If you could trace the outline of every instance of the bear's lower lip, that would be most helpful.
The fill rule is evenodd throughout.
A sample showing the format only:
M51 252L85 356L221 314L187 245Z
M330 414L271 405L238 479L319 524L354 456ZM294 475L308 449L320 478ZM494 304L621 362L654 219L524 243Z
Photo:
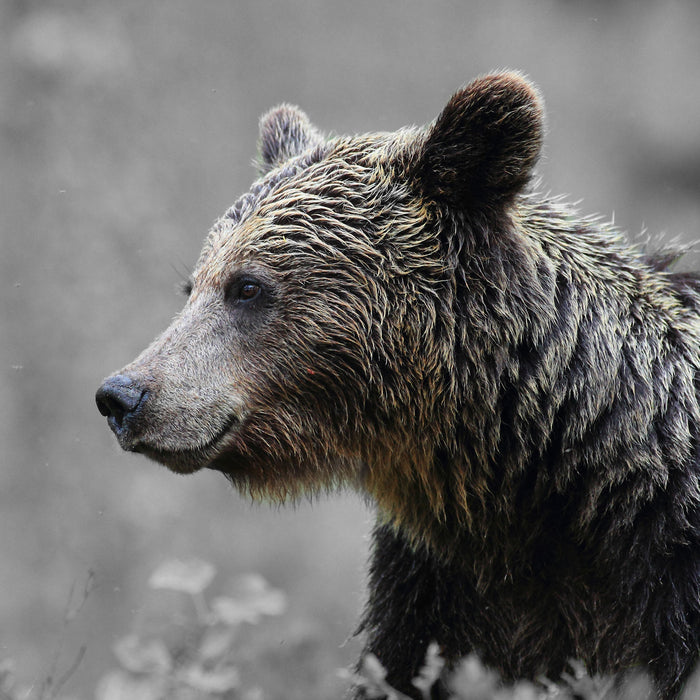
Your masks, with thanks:
M225 421L220 429L207 443L190 448L163 449L150 444L140 443L134 446L131 451L140 453L164 465L173 471L179 473L192 473L206 467L210 463L218 456L218 447L224 440L233 427L241 422L238 415L232 415Z
M224 423L221 429L214 436L211 440L202 447L197 449L204 450L208 450L217 446L225 437L234 426L240 423L240 419L238 415L232 414Z

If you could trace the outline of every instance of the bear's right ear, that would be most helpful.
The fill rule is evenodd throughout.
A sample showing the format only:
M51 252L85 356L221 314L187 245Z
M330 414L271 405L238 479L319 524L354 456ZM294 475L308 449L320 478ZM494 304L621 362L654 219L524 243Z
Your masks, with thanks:
M491 75L477 79L453 96L437 119L430 127L418 155L418 177L430 195L453 206L488 211L508 203L527 183L540 153L543 136L543 112L542 101L536 88L518 73L509 72Z
M271 110L262 116L259 123L258 168L263 175L287 160L314 146L321 144L324 140L322 135L312 124L304 112L297 107L291 105L283 104Z

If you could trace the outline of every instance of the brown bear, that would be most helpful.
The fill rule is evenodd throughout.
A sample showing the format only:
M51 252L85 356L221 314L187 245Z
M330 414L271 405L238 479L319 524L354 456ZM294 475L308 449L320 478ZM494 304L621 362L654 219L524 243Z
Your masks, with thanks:
M591 672L615 673L636 667L649 669L663 698L675 697L698 657L700 640L700 283L696 276L670 271L675 252L648 254L627 244L615 230L529 188L543 137L543 106L536 88L516 72L483 76L455 94L431 126L327 140L296 107L282 106L261 118L260 178L212 227L191 280L187 304L165 332L132 363L103 382L96 401L124 449L145 454L181 474L215 468L246 493L280 502L308 493L350 485L371 497L377 508L367 607L361 627L393 686L413 698L421 697L412 684L430 642L436 640L449 666L473 650L507 678L558 677L571 658L581 659Z

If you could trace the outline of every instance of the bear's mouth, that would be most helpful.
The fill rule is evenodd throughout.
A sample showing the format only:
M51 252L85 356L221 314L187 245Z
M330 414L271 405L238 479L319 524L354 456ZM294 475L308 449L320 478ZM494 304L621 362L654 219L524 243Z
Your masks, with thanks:
M217 447L223 440L233 427L240 423L240 417L236 414L232 414L226 419L218 432L203 446L195 449L204 450L209 450Z
M206 443L192 447L165 449L146 443L140 443L134 446L133 451L144 455L164 465L176 473L192 473L206 467L219 455L220 449L232 429L241 423L241 417L237 414L231 414L223 423L221 427Z

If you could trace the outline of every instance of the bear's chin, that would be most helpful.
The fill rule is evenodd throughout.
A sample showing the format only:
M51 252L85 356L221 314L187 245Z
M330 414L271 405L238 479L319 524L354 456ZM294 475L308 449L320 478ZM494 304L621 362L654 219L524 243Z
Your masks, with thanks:
M172 449L165 448L145 442L140 442L129 450L139 453L165 466L172 471L179 474L190 474L212 465L226 448L232 434L239 422L238 417L231 417L222 427L207 443L189 448L185 446Z
M191 474L206 468L211 460L204 454L197 450L187 451L167 451L141 446L133 451L143 455L156 462L166 467L171 471L178 474Z

